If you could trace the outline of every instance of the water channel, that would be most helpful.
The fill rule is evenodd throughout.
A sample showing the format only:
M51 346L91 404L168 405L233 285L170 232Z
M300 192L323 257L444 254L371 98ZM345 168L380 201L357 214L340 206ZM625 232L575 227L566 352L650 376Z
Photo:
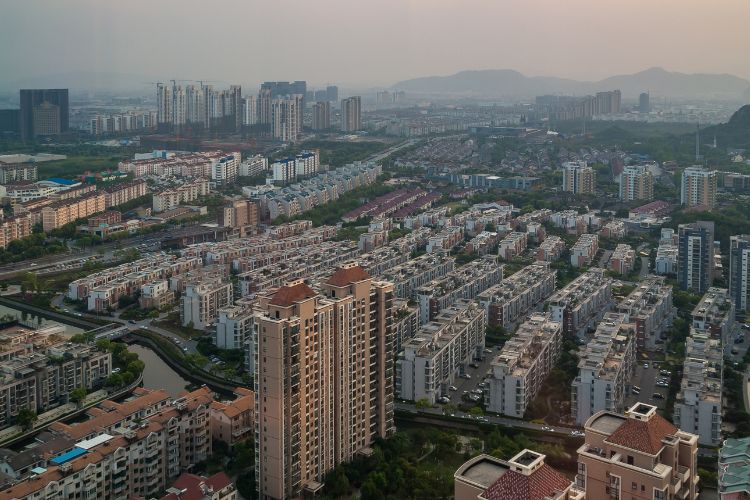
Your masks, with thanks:
M170 396L177 396L190 383L173 370L150 349L139 345L129 345L127 349L136 353L145 364L143 375L143 386L152 389L164 389ZM15 316L25 323L40 326L57 322L49 320L2 305L0 305L0 316L9 315ZM63 324L66 336L72 336L85 330L80 328Z

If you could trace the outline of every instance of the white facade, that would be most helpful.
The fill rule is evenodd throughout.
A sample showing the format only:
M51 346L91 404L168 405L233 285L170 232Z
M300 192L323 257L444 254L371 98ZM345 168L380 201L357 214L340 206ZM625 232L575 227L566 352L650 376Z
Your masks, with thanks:
M571 400L571 409L573 417L579 425L584 424L596 412L604 410L621 413L624 409L625 394L635 370L636 356L635 332L632 324L626 323L626 315L608 312L599 324L593 337L580 354L579 374L572 383Z
M541 314L532 314L529 320L521 325L514 336L508 340L492 363L488 388L485 392L486 410L518 418L523 418L527 406L536 396L559 357L562 338L562 324L549 320L549 315Z

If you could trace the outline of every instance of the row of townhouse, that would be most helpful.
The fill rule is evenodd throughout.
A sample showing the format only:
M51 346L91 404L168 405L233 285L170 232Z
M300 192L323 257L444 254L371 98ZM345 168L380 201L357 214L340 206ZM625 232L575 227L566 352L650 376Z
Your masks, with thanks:
M117 282L119 288L125 281L125 289L135 289L145 283L160 279L166 279L174 275L185 273L191 270L200 268L202 264L201 258L193 257L179 257L161 252L152 254L138 260L93 273L85 277L71 282L68 286L67 297L72 300L84 300L88 301L92 291L101 287ZM132 283L127 282L132 279Z
M636 358L635 329L633 323L628 323L626 315L615 313L606 313L599 324L591 339L579 353L578 375L573 381L571 391L571 408L572 416L579 425L585 423L591 416L600 411L623 412L625 397L629 389L631 379L635 372Z
M45 349L13 357L0 363L0 428L4 428L13 423L21 410L28 410L39 413L45 412L70 401L70 394L73 390L83 387L90 390L101 387L112 370L111 353L92 346L84 346L69 344L60 344Z
M236 259L290 249L295 249L317 244L331 239L337 234L338 230L335 226L323 226L311 229L301 234L279 239L271 237L267 234L252 237L240 238L217 242L206 242L190 245L180 251L183 257L198 257L207 264L218 264L229 265Z
M211 406L213 399L211 391L204 387L176 399L167 398L163 391L146 392L138 390L139 398L120 404L105 400L89 420L73 425L55 423L49 429L58 438L45 457L41 459L33 473L15 482L7 489L0 491L0 500L12 500L68 498L110 498L114 500L124 500L136 497L153 497L166 490L183 471L210 457L212 451Z
M625 223L621 220L614 219L606 223L602 228L601 233L602 237L614 239L620 239L626 237L627 231Z
M396 267L401 265L411 260L411 254L426 244L428 238L433 232L428 228L420 228L413 231L405 236L390 242L387 246L375 249L372 251L361 255L359 259L360 265L371 275L376 276L380 276Z
M415 258L385 269L380 273L375 273L381 278L394 284L394 293L396 297L404 299L415 299L417 295L417 290L435 280L441 279L456 269L454 258L444 254L425 254Z
M505 343L501 351L492 361L488 384L485 389L486 410L523 419L527 407L534 399L539 392L559 357L562 343L562 324L551 320L548 314L535 313L518 328L514 336Z
M500 326L507 329L516 321L543 302L555 292L556 272L548 262L536 262L503 279L500 283L491 287L479 294L477 298L487 312L488 324L492 326Z
M463 240L463 231L462 227L456 226L447 226L437 233L429 237L426 248L426 252L429 253L448 252Z
M396 363L396 392L399 398L414 401L425 399L433 405L441 395L448 395L448 389L474 358L479 357L484 349L485 343L486 313L475 301L459 300L453 305L443 310L434 320L422 325L414 337L403 343L402 350Z
M681 380L674 407L673 422L683 430L697 434L701 445L718 446L722 441L723 401L722 395L723 379L723 352L721 340L707 333L692 329L687 341Z
M584 214L580 214L574 210L566 210L564 211L552 213L549 217L549 221L553 226L564 230L570 234L581 235L590 230L594 230L599 228L601 221L599 217L590 213Z
M445 220L449 211L447 207L435 207L417 214L404 217L402 221L403 227L406 229L413 230L424 227L430 227L435 228L439 227L440 222Z
M214 180L211 174L214 170L223 177L226 177L227 170L234 171L236 177L241 161L241 154L237 152L228 153L221 151L205 151L207 152L177 153L155 152L160 153L158 157L151 155L147 158L121 161L118 165L118 171L131 174L137 179L145 176L170 177L175 176L188 177L202 177Z
M262 291L282 286L285 282L302 278L307 278L325 272L342 264L355 260L359 250L353 242L325 242L319 245L305 247L298 249L287 259L272 264L239 274L238 279L242 297L253 296Z
M488 288L501 282L503 278L503 272L504 266L498 264L497 257L488 255L473 261L452 271L444 277L430 282L416 289L416 300L420 309L420 320L425 323L437 317L441 311L460 299L473 299Z
M0 331L0 362L4 362L19 356L33 353L54 345L62 343L65 339L63 335L65 331L65 326L57 323L51 323L43 327L38 328L34 325L20 323Z
M410 205L422 197L426 196L427 192L419 188L417 189L400 189L377 197L343 215L341 219L345 222L352 222L362 217L368 217L377 218L386 217L405 207Z
M309 220L298 220L296 221L292 221L268 228L266 233L269 238L276 239L281 239L305 233L313 228L313 223Z
M526 250L528 243L528 234L525 232L511 232L499 243L498 250L498 255L505 260L510 260L521 255Z
M731 330L735 320L734 302L726 288L710 287L693 310L690 334L686 344L686 352L681 383L675 404L674 423L687 431L698 434L700 444L717 447L722 441L722 427L723 405L722 393L724 360L724 345L729 342Z
M392 220L388 218L382 219L374 219L369 223L367 232L360 235L358 242L358 248L363 252L368 252L387 245L389 241L389 233L393 227Z
M198 199L198 198L207 196L210 192L210 185L208 180L204 178L195 178L187 181L175 187L155 193L153 195L152 204L153 212L158 213L174 209L184 203L189 203Z
M282 215L291 218L301 214L317 206L321 206L336 200L345 193L357 188L373 184L382 172L382 166L378 164L357 162L332 171L321 173L311 178L275 191L263 193L257 196L262 214L272 221Z
M555 261L562 256L566 249L565 242L559 236L551 235L546 237L536 250L535 253L536 260L551 262Z
M636 344L638 349L645 350L656 350L664 341L667 332L672 325L675 312L672 301L673 297L673 288L666 283L664 277L649 276L638 283L637 287L617 304L616 311L627 316L627 321L634 324L636 329Z
M573 267L587 267L591 265L599 249L598 235L589 233L585 233L580 235L579 239L576 242L570 249L570 262Z
M611 271L624 275L628 274L633 270L636 256L635 252L631 246L626 244L618 244L612 254L609 261L609 267Z
M598 318L611 307L612 299L612 279L607 277L603 268L592 268L558 291L548 299L549 309L552 314L552 320L563 323L563 332L568 337L583 334L590 323Z
M357 247L355 243L347 240L348 241L324 241L297 248L290 248L254 255L235 258L231 262L232 270L237 273L244 273L261 269L278 263L299 261L306 258L320 259L328 254L337 255L343 252L357 254Z
M468 253L475 253L480 256L486 255L494 252L497 247L500 240L500 236L499 233L490 231L482 231L465 244L465 251Z

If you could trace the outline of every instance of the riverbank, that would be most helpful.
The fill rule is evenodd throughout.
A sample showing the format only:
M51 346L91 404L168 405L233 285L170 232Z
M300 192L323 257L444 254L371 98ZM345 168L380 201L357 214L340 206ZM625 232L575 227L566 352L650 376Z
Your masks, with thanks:
M236 386L251 388L244 384L223 379L196 367L187 361L177 347L162 338L144 330L131 331L123 340L129 343L134 343L150 349L175 372L186 380L198 385L206 385L213 390L223 395L232 395Z
M32 305L18 300L12 299L6 296L0 296L0 304L13 309L42 317L48 319L87 330L99 328L108 322L96 322L86 319L61 313L44 308Z
M62 416L46 420L43 424L35 425L32 429L25 431L18 429L15 433L11 430L14 426L0 431L0 447L7 447L37 434L56 422L63 422L71 420L81 415L91 408L108 399L119 399L133 392L136 387L140 386L143 380L143 376L141 373L137 379L127 386L113 393L105 393L86 401L81 407L65 413ZM59 412L60 407L58 407L46 413ZM41 414L38 418L43 419L45 414Z

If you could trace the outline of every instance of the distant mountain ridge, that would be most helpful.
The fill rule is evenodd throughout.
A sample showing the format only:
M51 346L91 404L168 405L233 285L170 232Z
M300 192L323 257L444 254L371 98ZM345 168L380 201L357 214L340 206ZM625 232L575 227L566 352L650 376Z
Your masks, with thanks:
M549 94L568 95L583 95L608 90L620 89L624 97L635 98L642 92L649 92L656 97L683 98L714 98L743 100L750 96L750 81L730 74L688 74L668 71L662 68L651 68L634 74L613 76L596 82L591 82L552 77L528 77L517 71L508 69L492 70L474 70L464 71L448 76L431 76L405 80L394 84L392 88L420 94L436 94L493 97L516 97L529 98L539 95Z

